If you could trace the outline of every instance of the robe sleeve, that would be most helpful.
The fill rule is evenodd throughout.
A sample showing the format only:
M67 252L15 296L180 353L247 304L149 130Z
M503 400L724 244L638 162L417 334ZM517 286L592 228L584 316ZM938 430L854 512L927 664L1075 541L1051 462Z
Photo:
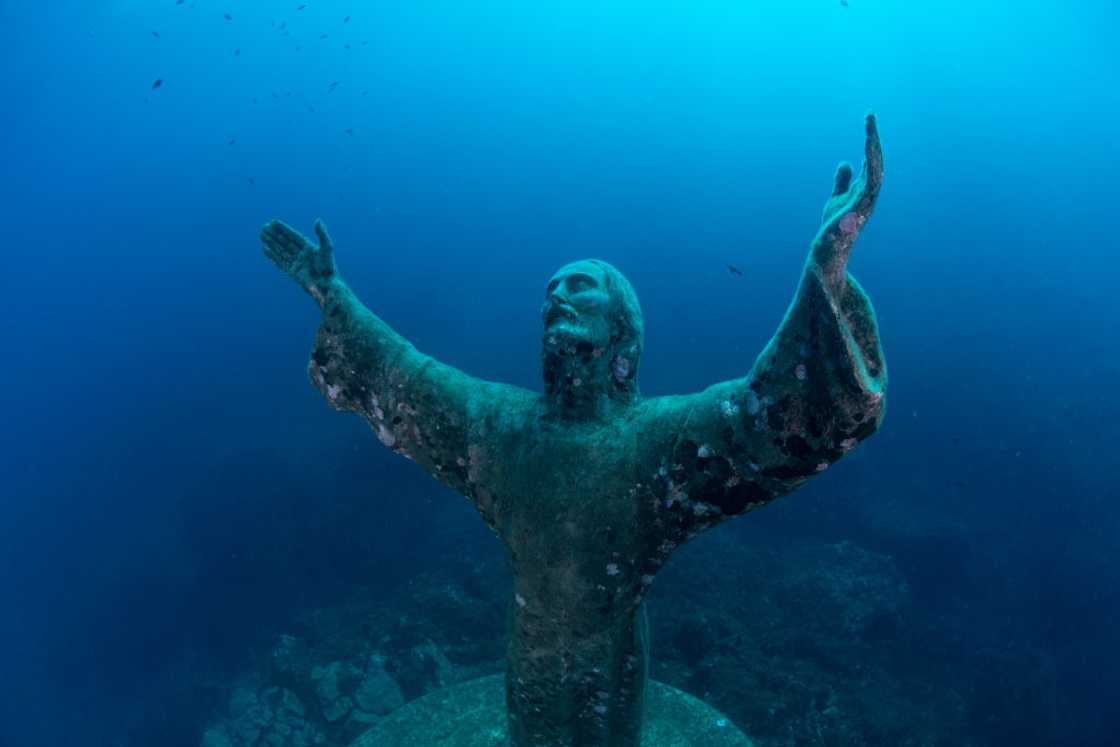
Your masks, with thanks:
M344 286L338 287L326 301L309 365L309 377L334 409L360 413L386 447L417 462L435 478L474 501L489 522L488 497L482 485L489 459L484 446L490 433L507 426L502 420L527 406L532 394L511 386L479 380L423 354L368 309Z
M886 368L880 344L875 314L867 295L850 274L841 283L828 283L810 262L779 329L757 359L748 377L721 383L696 394L652 400L650 431L661 443L658 470L661 491L657 524L674 530L671 534L688 536L729 516L747 512L787 493L828 468L878 429L885 411Z

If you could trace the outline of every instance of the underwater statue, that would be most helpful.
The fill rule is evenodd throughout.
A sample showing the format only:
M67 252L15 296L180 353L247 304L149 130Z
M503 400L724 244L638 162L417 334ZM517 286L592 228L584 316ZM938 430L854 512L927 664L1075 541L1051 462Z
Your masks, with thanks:
M843 457L877 429L884 415L886 374L874 312L867 296L846 268L852 246L871 214L881 186L884 165L874 115L867 116L863 172L841 163L793 300L777 332L746 375L693 394L642 398L637 387L644 323L635 290L617 269L598 259L564 265L547 283L543 306L543 393L474 378L419 351L359 302L339 273L326 227L316 221L317 245L279 221L269 222L260 233L266 255L315 299L323 314L308 369L311 379L334 408L362 415L385 446L409 458L471 501L507 550L513 578L505 684L509 744L518 747L636 747L640 744L648 665L648 637L643 601L656 575L679 546L708 529L787 494Z

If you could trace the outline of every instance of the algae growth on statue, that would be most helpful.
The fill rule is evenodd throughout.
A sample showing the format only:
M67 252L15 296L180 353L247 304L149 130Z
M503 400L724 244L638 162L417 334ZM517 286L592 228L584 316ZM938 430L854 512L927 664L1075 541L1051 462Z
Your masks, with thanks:
M648 642L644 598L658 571L680 545L710 527L764 505L824 471L877 429L884 415L886 374L874 312L866 294L846 269L852 245L871 214L882 183L883 163L875 117L868 115L863 172L841 164L792 302L778 330L744 377L693 394L642 398L637 384L643 340L642 312L632 286L616 268L600 260L579 260L560 269L547 284L543 306L543 393L476 379L417 350L356 299L337 269L331 240L322 222L316 222L317 245L278 220L266 224L261 234L267 256L315 299L323 314L309 365L310 377L334 408L363 415L385 446L416 461L436 478L470 499L507 550L513 577L505 692L506 724L496 724L495 737L515 747L630 747L681 744L656 737L643 740L643 718L672 720L674 709L647 709Z

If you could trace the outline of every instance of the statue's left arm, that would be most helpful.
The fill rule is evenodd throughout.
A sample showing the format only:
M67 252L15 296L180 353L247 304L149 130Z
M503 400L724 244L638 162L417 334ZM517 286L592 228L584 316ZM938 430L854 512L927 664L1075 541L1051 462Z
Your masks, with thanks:
M854 241L870 216L882 183L883 159L875 120L867 116L865 160L861 174L854 179L851 167L842 163L796 293L782 323L745 378L719 384L697 394L648 400L651 429L662 441L659 472L664 494L658 524L678 527L686 536L727 516L751 510L793 490L809 478L824 471L879 428L885 409L886 368L880 344L875 314L866 293L847 271L847 261Z

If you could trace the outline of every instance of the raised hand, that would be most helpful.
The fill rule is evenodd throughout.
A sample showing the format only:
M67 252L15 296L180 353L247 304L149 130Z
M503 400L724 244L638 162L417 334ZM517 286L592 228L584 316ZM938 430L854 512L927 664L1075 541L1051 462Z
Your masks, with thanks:
M871 215L881 187L883 174L883 155L874 114L868 114L866 121L865 157L859 177L853 180L852 166L841 162L836 172L834 189L824 208L821 227L813 244L811 258L822 270L826 279L832 282L842 282L845 276L847 261L856 238Z
M322 220L315 220L314 229L319 240L319 245L313 244L310 240L281 221L273 219L261 229L260 237L264 245L264 252L280 269L291 277L323 307L331 285L339 277L333 257L333 246Z

